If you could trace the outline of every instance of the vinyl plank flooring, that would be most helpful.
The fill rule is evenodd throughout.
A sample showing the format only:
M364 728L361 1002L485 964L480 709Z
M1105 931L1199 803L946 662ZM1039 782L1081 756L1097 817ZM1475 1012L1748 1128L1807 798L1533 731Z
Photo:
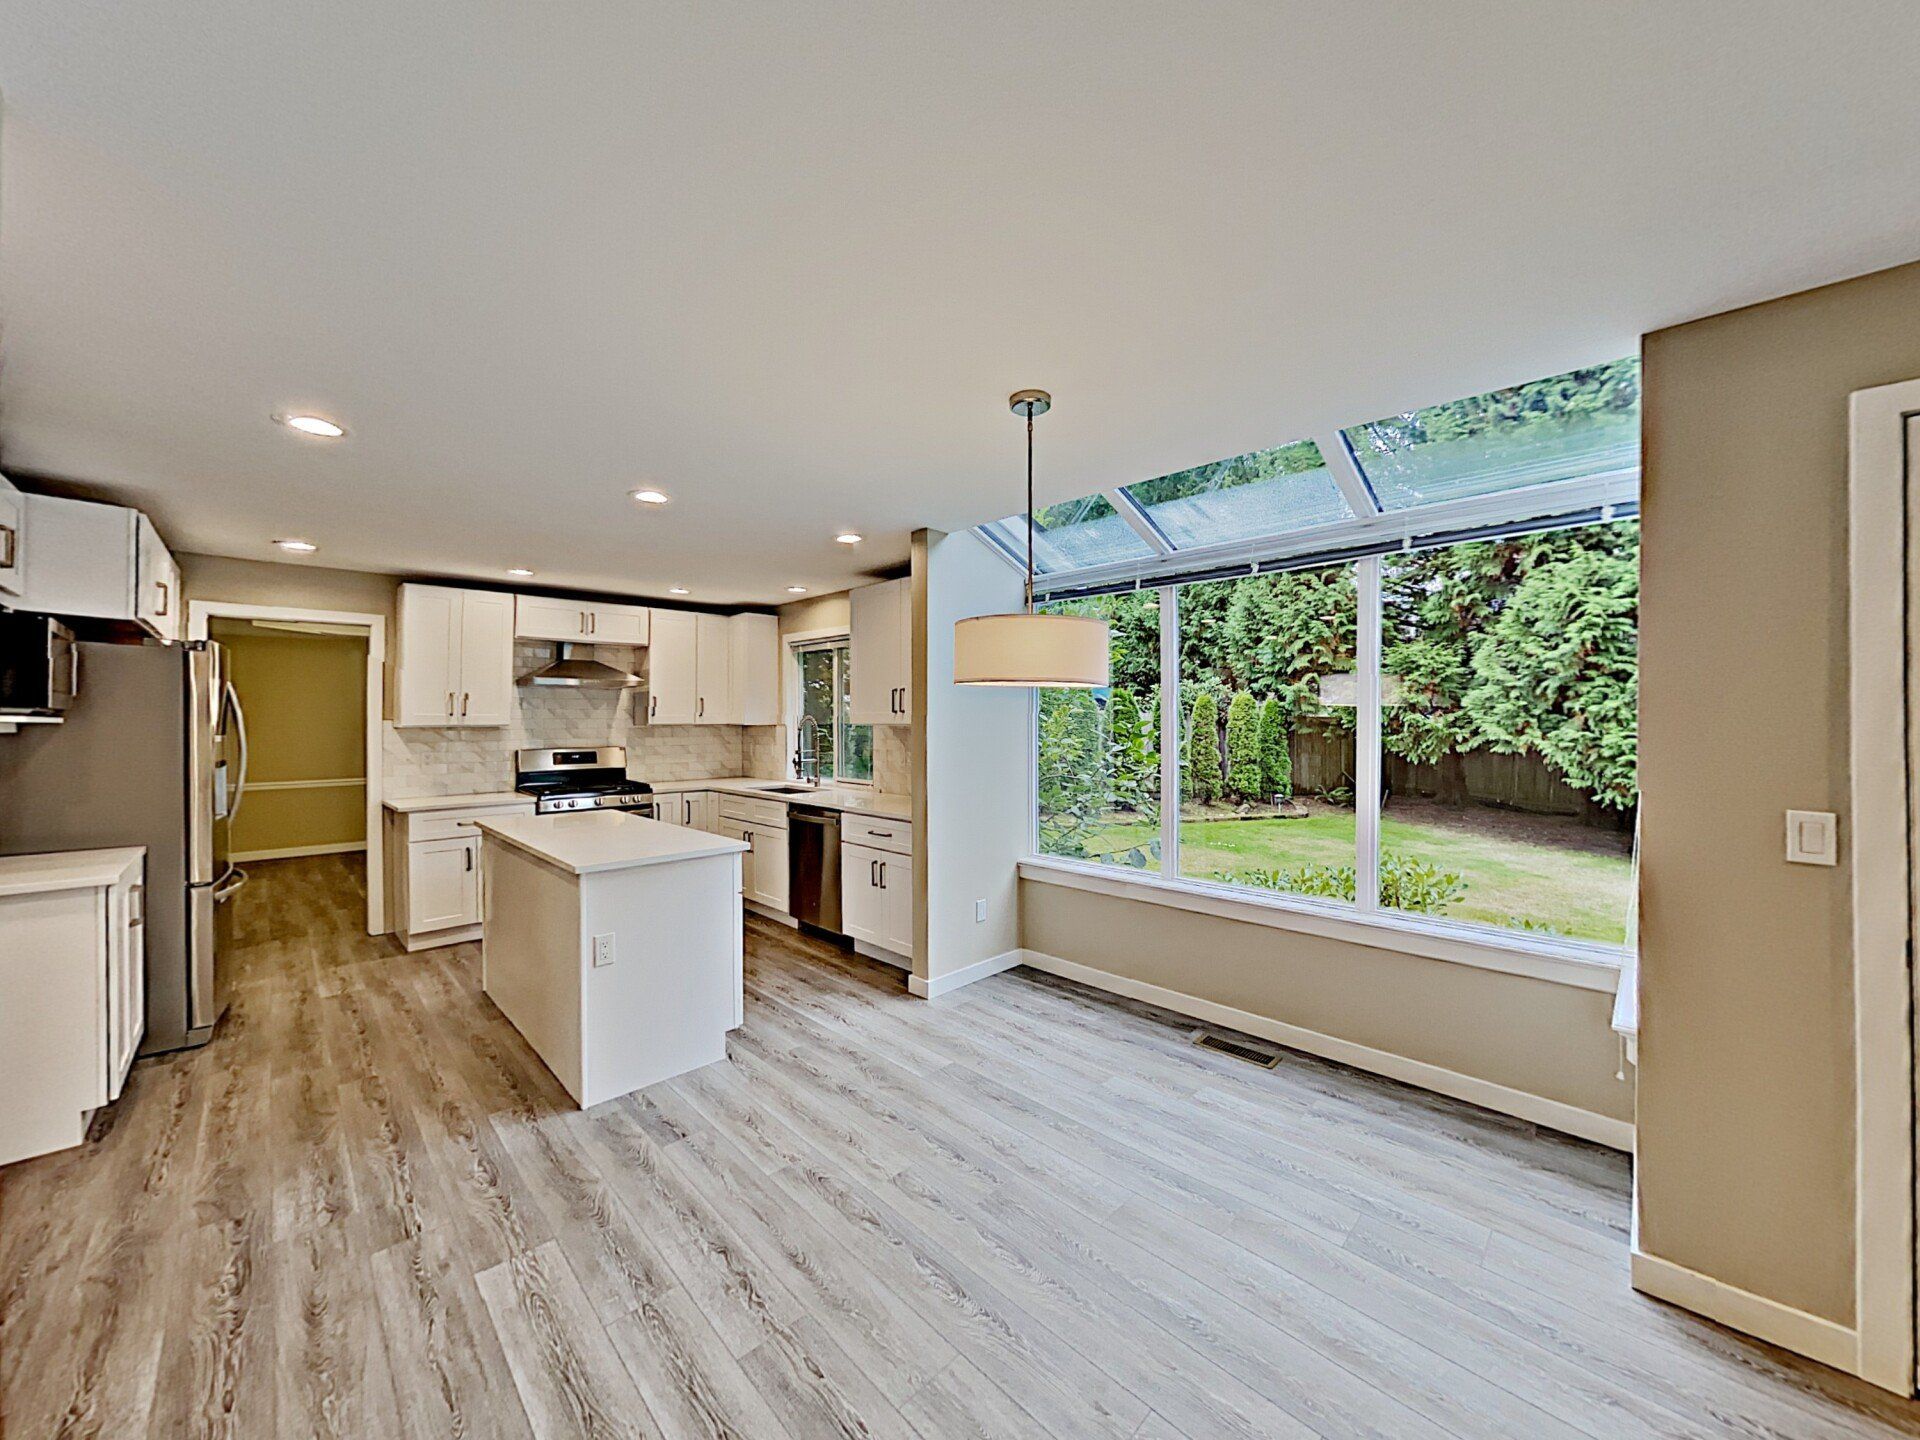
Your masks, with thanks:
M0 1432L10 1436L393 1436L413 1440L603 1436L766 1440L1393 1436L1395 1440L1825 1440L1920 1435L1920 1407L1633 1293L1625 1283L1629 1177L1624 1157L1309 1056L1260 1071L1192 1048L1190 1020L1019 969L930 1004L911 999L898 972L768 921L748 921L746 1019L724 1061L588 1112L579 1111L479 988L477 945L411 953L362 932L363 876L355 856L261 863L236 904L233 1007L209 1047L138 1063L126 1092L75 1150L0 1170Z

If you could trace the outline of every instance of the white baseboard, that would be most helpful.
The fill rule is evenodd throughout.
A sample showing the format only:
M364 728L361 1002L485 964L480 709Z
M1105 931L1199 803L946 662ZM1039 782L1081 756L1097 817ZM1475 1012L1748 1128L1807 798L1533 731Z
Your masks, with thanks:
M773 909L754 901L743 899L743 905L746 911L759 917L795 929L799 929L799 921L786 911Z
M1030 952L1016 948L938 977L924 978L916 974L909 977L908 985L911 993L922 998L932 999L952 992L974 982L1030 962Z
M250 851L230 854L228 858L235 863L239 863L360 852L367 849L365 841L354 841Z
M1760 1296L1666 1260L1642 1252L1636 1247L1631 1254L1631 1283L1638 1291L1683 1307L1729 1327L1846 1372L1859 1374L1859 1348L1856 1330Z
M1197 997L1032 950L1025 950L1019 963L1108 992L1139 1000L1208 1023L1251 1035L1623 1151L1633 1151L1633 1123L1475 1077Z

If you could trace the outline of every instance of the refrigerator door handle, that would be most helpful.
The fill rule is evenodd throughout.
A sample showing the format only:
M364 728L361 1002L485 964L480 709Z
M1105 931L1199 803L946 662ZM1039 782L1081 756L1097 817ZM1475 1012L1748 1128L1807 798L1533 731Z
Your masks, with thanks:
M244 869L230 865L227 871L212 889L212 899L217 904L223 903L248 882L248 874Z
M239 769L234 783L233 792L226 811L226 817L230 822L237 813L243 798L248 772L248 741L244 713L238 694L230 681L226 687L226 698L239 744Z

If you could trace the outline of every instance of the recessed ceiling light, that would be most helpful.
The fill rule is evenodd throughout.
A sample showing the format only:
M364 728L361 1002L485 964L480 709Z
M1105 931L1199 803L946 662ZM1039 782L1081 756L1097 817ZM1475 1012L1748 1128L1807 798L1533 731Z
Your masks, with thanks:
M535 572L530 569L522 567L511 567L504 572L509 576L519 578L528 578L534 576Z
M680 586L674 586L669 589L670 594L682 596L690 594L690 592L686 587Z
M798 585L791 585L787 587L788 593L795 594L803 594L807 593L807 587Z
M847 531L836 534L835 539L838 543L849 545L861 543L863 537L858 533Z
M649 488L643 488L630 491L630 498L639 503L651 505L663 505L669 502L670 497L665 493L657 489Z
M345 434L344 428L336 423L321 416L305 414L281 414L274 417L280 424L307 435L320 438L339 438Z
M272 542L279 548L290 553L307 554L317 552L318 546L314 543L303 539L291 538L282 538Z

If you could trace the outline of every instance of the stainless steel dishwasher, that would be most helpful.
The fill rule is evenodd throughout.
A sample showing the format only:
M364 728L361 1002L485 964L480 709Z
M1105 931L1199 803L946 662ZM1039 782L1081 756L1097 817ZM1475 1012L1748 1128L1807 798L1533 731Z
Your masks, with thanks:
M842 934L840 814L836 811L796 805L789 808L789 904L791 913L803 926L838 936Z

